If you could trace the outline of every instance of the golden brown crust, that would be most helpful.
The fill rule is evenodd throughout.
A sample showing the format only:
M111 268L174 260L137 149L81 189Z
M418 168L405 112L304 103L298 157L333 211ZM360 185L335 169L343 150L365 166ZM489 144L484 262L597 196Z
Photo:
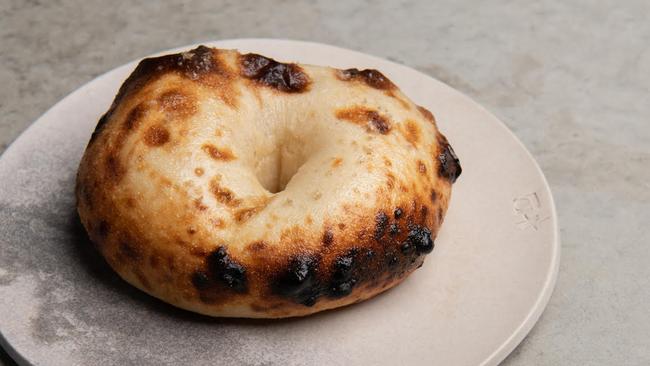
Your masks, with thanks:
M364 127L369 132L374 132L382 134L386 134L390 132L391 128L391 125L387 117L381 115L378 111L362 106L354 106L345 108L336 111L336 118L348 121Z
M425 255L430 252L448 206L451 186L462 170L448 140L437 131L432 113L411 103L388 78L375 70L331 70L313 66L281 63L266 57L201 47L188 52L143 60L122 86L110 108L100 120L79 166L76 191L79 215L91 239L110 264L127 281L149 293L179 307L215 316L264 317L300 316L361 301L398 284L423 263ZM331 88L350 94L324 99ZM337 138L323 139L324 131L340 131ZM274 117L268 113L283 108L291 112ZM270 181L275 188L263 188Z

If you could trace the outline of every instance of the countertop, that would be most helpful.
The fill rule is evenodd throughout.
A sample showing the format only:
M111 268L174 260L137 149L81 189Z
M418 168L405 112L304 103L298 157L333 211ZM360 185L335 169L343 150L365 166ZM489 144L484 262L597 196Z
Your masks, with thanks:
M402 63L426 73L469 95L505 122L531 151L546 175L555 196L561 229L562 257L556 289L538 324L502 365L650 365L650 187L650 3L644 0L612 1L437 1L387 2L357 1L335 2L263 1L187 1L168 6L158 2L58 1L0 0L0 153L5 149L25 128L65 95L110 69L153 52L208 40L255 37L309 40L354 49ZM5 354L0 354L0 365L15 365Z

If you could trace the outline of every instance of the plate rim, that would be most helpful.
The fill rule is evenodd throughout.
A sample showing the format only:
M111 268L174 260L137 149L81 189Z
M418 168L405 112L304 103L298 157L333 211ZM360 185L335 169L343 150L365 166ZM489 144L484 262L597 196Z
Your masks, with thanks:
M537 323L548 304L555 288L559 270L561 251L561 240L556 206L555 201L551 188L545 175L535 158L522 142L507 125L482 105L464 93L441 81L427 74L407 65L372 54L342 47L319 42L281 38L230 38L219 40L209 40L159 51L132 60L112 68L89 80L71 91L46 110L13 139L0 156L0 163L14 150L17 142L21 140L37 126L41 124L41 120L53 110L65 102L80 90L93 83L105 78L114 71L139 61L147 57L153 57L192 48L202 44L221 48L221 44L243 44L259 42L270 43L281 43L297 45L308 45L312 47L325 47L336 51L361 55L377 62L386 63L403 71L415 72L420 77L442 85L448 92L453 93L467 103L477 107L511 138L515 141L528 160L534 166L536 174L541 178L542 188L548 195L549 207L553 236L551 245L552 249L549 269L544 280L544 284L534 303L522 321L502 343L483 361L478 365L483 366L498 365L519 345ZM15 362L20 365L33 365L30 361L23 357L7 339L0 328L0 345Z

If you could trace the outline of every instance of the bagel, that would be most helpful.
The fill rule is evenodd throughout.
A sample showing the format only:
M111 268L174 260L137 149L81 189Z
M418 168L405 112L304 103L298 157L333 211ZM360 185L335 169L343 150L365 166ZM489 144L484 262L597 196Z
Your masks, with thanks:
M461 172L459 161L445 137L438 130L432 113L414 104L385 76L377 70L340 69L281 62L259 55L202 46L183 53L144 59L122 85L108 111L100 119L81 160L77 176L76 191L78 215L90 239L109 264L124 280L153 296L178 307L210 316L264 318L301 316L362 301L395 286L423 264L425 255L431 252L449 203L452 185Z

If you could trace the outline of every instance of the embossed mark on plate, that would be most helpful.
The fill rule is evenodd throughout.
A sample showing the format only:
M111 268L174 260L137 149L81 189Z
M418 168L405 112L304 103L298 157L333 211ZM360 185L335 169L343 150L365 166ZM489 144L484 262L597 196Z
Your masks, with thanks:
M530 228L537 231L541 222L548 220L550 216L543 214L542 209L541 202L537 193L533 191L532 193L526 194L513 199L513 208L517 219L516 224L519 229L524 230Z

